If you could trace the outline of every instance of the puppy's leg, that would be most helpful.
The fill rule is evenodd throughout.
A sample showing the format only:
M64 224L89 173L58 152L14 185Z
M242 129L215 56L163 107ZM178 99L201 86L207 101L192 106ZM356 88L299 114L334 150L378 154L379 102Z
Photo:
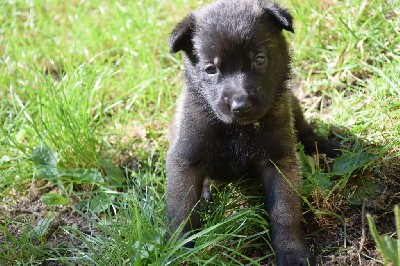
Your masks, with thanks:
M299 191L301 184L301 173L297 157L278 160L274 162L278 168L270 164L266 165L263 169L262 177L263 189L266 197L267 209L270 217L271 227L271 235L278 265L291 265L295 266L300 265L315 265L315 260L308 247L305 241L304 234L301 228L301 208L300 199L295 190Z
M314 132L313 128L306 122L298 99L292 94L292 108L295 121L295 127L297 131L299 141L304 145L305 153L310 154L315 151L315 143L317 143L318 151L320 153L324 153L331 157L336 157L341 154L338 149L342 148L339 142L335 140L331 139L327 139L317 136Z
M192 230L200 227L200 218L198 213L200 196L201 196L203 185L203 180L202 176L196 168L186 166L182 166L181 162L170 156L167 159L167 179L166 183L167 197L167 213L171 231L175 232L180 225L190 216L189 222L186 223L179 236L180 238L186 233ZM193 247L194 243L190 242L185 245L188 247Z

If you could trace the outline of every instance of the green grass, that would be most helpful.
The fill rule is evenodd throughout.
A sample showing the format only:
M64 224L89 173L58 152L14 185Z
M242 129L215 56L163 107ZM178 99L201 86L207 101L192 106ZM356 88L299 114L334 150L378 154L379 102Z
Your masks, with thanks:
M168 34L176 22L201 3L194 1L150 1L0 1L0 185L0 264L36 265L42 262L74 264L158 264L191 262L195 264L263 264L273 261L273 254L269 247L268 226L263 209L259 205L245 204L253 199L235 184L216 194L220 202L210 204L202 214L205 228L200 232L194 249L183 248L184 240L163 241L166 232L164 155L168 145L167 130L182 83L181 77L182 61L168 52ZM299 93L308 119L321 126L317 132L323 135L333 134L349 150L340 160L324 162L321 158L303 156L305 177L304 198L309 204L304 210L308 213L313 212L321 228L343 232L342 219L352 211L357 213L363 198L367 199L367 211L376 212L376 219L393 216L392 206L399 203L392 189L400 188L400 97L400 9L398 1L341 1L330 5L328 1L310 1L287 0L283 3L288 6L295 18L295 34L287 34L293 53L294 81L300 84ZM358 247L346 244L346 236L324 240L325 247L318 246L318 232L308 236L317 253L340 256ZM36 205L49 191L65 198L44 198L40 211L21 219L25 206L20 202L26 198ZM384 194L394 198L377 207L370 203ZM86 225L84 229L65 214L73 212ZM357 224L348 230L356 242L361 229ZM391 234L395 227L381 227L377 221L378 232ZM64 237L58 243L52 237L57 233ZM374 255L361 252L364 260ZM37 227L40 220L44 227Z

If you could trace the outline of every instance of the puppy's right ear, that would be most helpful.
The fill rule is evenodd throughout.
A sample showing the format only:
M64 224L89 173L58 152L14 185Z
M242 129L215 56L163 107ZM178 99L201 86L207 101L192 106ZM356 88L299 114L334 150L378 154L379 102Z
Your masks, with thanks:
M195 21L194 16L191 14L185 18L180 22L176 25L172 32L169 40L170 44L170 52L173 53L180 52L178 51L182 50L187 53L186 54L190 56L192 52L193 48L193 44L192 40L193 34L195 27Z

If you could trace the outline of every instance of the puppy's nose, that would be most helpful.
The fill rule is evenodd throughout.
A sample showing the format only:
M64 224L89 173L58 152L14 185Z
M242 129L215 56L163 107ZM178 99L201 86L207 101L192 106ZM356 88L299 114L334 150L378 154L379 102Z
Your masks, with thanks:
M244 114L249 112L252 108L252 104L250 101L246 100L243 100L239 99L237 100L233 100L231 107L231 109L232 113L237 114Z

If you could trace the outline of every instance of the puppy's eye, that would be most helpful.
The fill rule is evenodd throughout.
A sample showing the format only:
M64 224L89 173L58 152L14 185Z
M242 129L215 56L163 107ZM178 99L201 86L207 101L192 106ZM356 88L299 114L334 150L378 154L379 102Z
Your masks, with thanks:
M265 64L266 63L266 59L265 56L259 55L255 57L254 61L256 66L261 66Z
M207 74L212 75L217 73L217 67L213 65L210 65L206 67L205 70Z

